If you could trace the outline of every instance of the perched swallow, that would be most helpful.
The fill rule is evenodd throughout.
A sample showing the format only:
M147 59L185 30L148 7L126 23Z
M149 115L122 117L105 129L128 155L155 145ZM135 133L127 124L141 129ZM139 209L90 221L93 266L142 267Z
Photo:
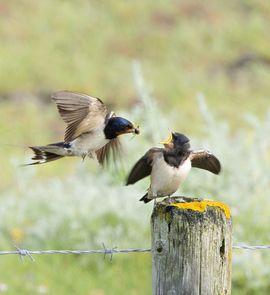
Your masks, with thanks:
M28 165L41 164L56 160L66 156L76 156L84 158L88 156L92 158L97 157L98 161L102 164L108 159L111 150L114 154L120 149L119 135L129 133L139 134L139 129L134 127L132 123L126 119L121 117L116 117L113 112L108 112L106 106L100 99L84 94L66 91L61 91L53 94L52 97L56 104L60 115L67 125L65 132L64 141L43 146L30 146L34 153L32 160L36 161Z
M160 197L171 196L185 179L189 173L192 167L195 167L207 170L215 174L219 174L221 167L219 160L207 150L190 150L190 141L185 135L178 133L172 132L169 138L165 141L160 143L164 144L164 148L152 148L141 158L137 162L132 169L127 180L127 185L132 184L145 177L150 175L151 181L148 191L140 200L147 203L153 199Z

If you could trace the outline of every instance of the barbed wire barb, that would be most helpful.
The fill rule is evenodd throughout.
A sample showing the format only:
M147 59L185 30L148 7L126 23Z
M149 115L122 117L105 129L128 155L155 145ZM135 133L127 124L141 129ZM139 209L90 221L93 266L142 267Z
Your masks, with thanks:
M114 247L110 249L106 247L104 243L102 243L103 248L104 252L104 260L107 254L110 254L110 262L112 262L112 261L114 250L116 250L117 247Z
M14 248L17 250L18 254L19 255L21 260L23 260L24 257L28 257L34 262L35 260L31 254L27 249L21 249L15 245L14 244Z

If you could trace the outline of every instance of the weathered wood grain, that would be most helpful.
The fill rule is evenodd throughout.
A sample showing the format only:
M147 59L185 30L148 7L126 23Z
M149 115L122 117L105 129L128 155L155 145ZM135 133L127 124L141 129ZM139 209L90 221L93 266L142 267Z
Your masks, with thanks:
M151 219L152 231L152 258L153 294L157 295L227 295L231 294L231 252L232 254L231 235L232 227L229 207L225 203L185 198L172 198L172 203L170 204L165 201L156 204L153 211Z

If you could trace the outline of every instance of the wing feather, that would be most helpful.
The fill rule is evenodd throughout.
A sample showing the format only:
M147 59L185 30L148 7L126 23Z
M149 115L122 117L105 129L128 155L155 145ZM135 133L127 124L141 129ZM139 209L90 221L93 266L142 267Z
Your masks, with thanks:
M133 184L138 181L151 174L153 160L157 153L161 153L164 149L157 148L153 148L149 150L148 150L146 154L138 160L131 170L127 179L126 185Z
M97 151L96 152L97 158L100 164L103 165L108 164L111 158L112 158L113 162L115 162L118 156L119 157L121 155L122 151L122 145L120 140L118 139L120 138L116 138L114 139L113 139L103 147Z
M195 151L192 151L190 155L190 159L191 161L192 167L194 167L202 169L207 170L215 174L219 174L221 170L221 165L219 160L213 154L206 150L199 150Z
M74 139L83 133L90 132L91 130L104 123L105 118L107 113L107 109L103 102L99 99L94 97L89 96L85 94L67 91L60 91L53 94L52 97L56 104L60 115L64 121L67 125L65 133L65 142L68 142Z

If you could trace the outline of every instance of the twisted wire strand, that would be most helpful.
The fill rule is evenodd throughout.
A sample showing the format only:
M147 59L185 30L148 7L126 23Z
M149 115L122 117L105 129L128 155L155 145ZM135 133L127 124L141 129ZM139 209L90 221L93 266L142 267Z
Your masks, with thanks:
M0 251L0 255L18 255L22 258L24 257L28 257L33 261L35 260L34 259L32 255L43 255L56 254L60 254L64 255L69 254L79 255L84 254L104 254L104 258L106 255L110 255L110 260L112 260L112 258L113 254L120 253L138 253L151 252L151 248L137 249L117 249L116 247L112 248L107 248L103 243L103 249L99 249L93 250L95 249L83 250L68 250L70 249L62 250L36 250L20 249L19 247L15 246L16 250L12 251ZM259 250L270 249L270 245L254 245L238 244L240 245L235 245L231 248L241 250Z

